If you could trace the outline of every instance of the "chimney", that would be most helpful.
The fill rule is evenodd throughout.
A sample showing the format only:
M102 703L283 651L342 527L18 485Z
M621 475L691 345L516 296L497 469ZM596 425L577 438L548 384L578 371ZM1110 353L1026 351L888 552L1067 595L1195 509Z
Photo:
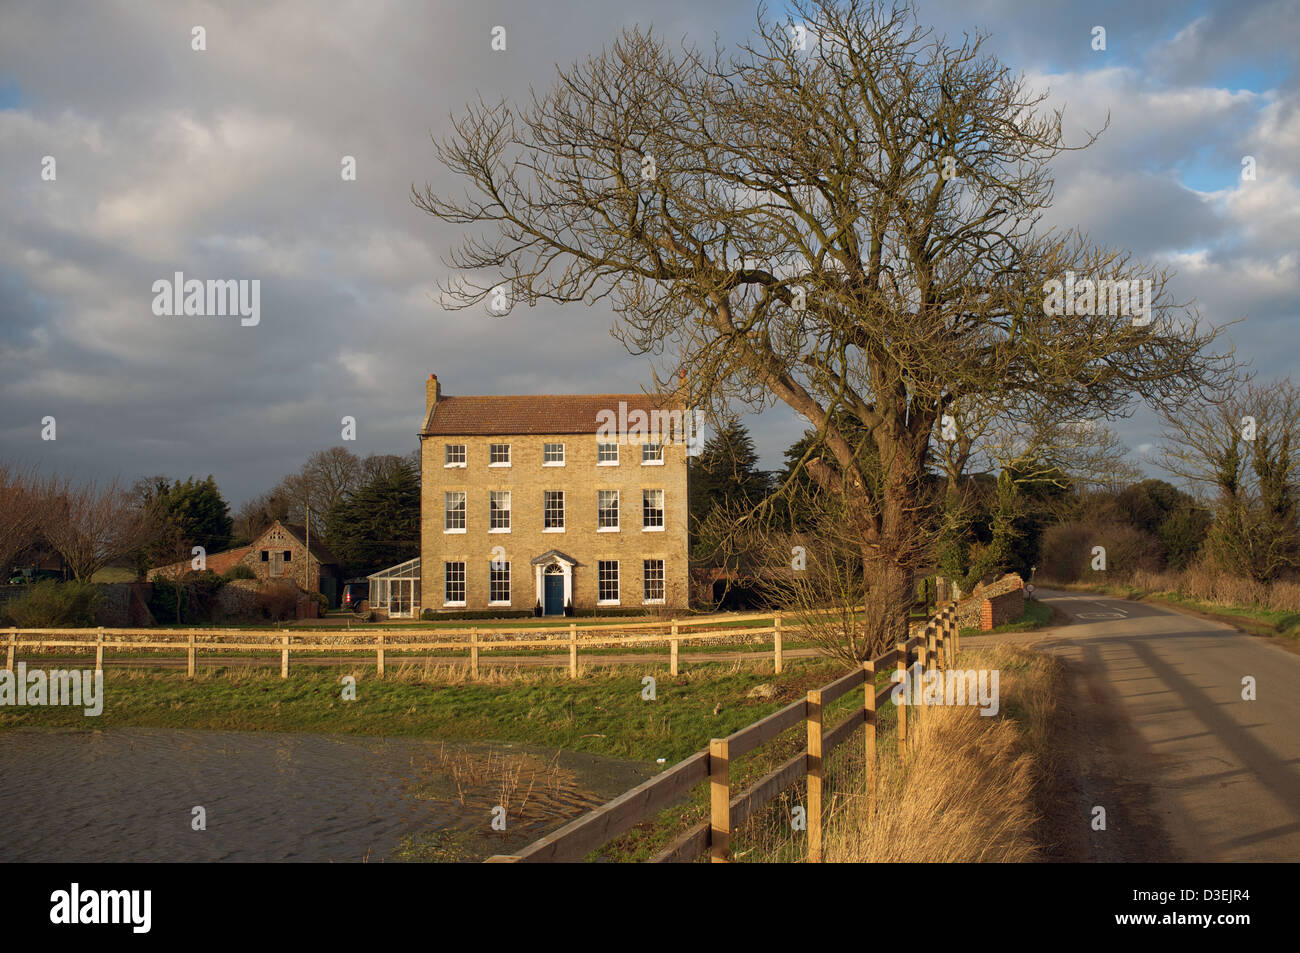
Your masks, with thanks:
M439 381L435 374L430 374L426 384L426 419L441 397L441 390Z

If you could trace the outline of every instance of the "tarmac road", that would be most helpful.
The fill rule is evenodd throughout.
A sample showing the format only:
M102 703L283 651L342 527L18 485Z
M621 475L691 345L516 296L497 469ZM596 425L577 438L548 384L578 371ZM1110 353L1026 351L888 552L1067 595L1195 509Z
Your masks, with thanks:
M1068 690L1062 698L1062 745L1054 787L1059 859L1113 861L1300 861L1300 656L1269 639L1247 635L1227 625L1153 605L1098 596L1039 589L1036 597L1070 615L1072 624L1007 638L1055 653L1065 662ZM1107 830L1092 830L1093 808L1106 807ZM1243 699L1243 679L1254 681L1255 700ZM999 637L963 638L965 648Z

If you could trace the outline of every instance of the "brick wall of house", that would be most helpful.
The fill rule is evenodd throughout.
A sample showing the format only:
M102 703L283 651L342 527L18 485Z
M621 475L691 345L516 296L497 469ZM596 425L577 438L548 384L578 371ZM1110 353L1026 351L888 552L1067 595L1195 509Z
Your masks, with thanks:
M300 588L313 592L320 591L320 566L316 559L309 559L306 546L283 528L274 525L249 547L247 552L240 561L251 568L260 582L282 579L292 582ZM287 560L283 557L286 551L290 554ZM263 552L267 558L263 560Z
M531 610L541 600L531 559L555 549L578 561L572 577L573 603L576 610L597 608L597 561L619 561L619 606L643 606L643 559L663 559L666 607L685 607L689 598L688 566L686 446L680 442L665 444L662 465L642 465L640 443L620 443L618 466L598 465L596 434L570 434L511 436L425 436L422 440L422 608L443 610L445 562L466 562L466 609L484 609L489 604L489 565L496 547L511 567L510 609ZM467 492L466 533L444 533L444 492L460 490ZM664 490L664 530L642 530L642 489ZM543 530L543 491L562 490L565 494L565 526L563 532ZM597 491L619 491L619 529L614 532L597 530ZM511 525L509 532L489 532L489 492L510 491ZM510 466L489 466L489 444L511 444ZM565 444L564 466L543 466L544 443ZM466 445L466 466L445 467L445 448L449 443Z

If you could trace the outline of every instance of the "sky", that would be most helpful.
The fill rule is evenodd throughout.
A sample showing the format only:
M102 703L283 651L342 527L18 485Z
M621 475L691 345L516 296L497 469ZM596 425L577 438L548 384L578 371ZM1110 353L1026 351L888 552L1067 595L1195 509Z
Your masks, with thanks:
M446 256L465 233L414 208L410 188L461 189L434 157L432 144L470 100L522 99L551 83L556 67L593 54L633 23L691 43L733 45L755 29L755 4L736 0L456 2L0 2L0 460L88 478L213 475L233 507L269 488L317 450L343 444L358 453L407 453L417 446L427 374L437 373L447 394L638 392L652 383L647 358L631 356L610 333L615 317L607 304L518 306L506 316L441 308L437 285L453 277ZM980 29L997 55L1064 108L1067 138L1111 122L1098 144L1055 161L1056 199L1048 220L1176 271L1174 291L1214 324L1225 324L1238 356L1263 380L1294 373L1300 361L1300 0L1220 3L920 2L918 19L953 38ZM248 327L236 316L156 315L153 284L178 272L189 278L260 279L260 322ZM780 406L747 418L764 466L774 469L805 424ZM1115 426L1140 465L1159 438L1158 422L1141 410ZM340 175L344 155L356 158L355 182ZM356 419L354 442L340 439L345 415ZM490 49L495 26L505 27L505 51ZM1241 177L1245 156L1254 157L1255 179ZM1105 28L1106 50L1093 50L1097 26ZM206 49L192 49L200 25Z

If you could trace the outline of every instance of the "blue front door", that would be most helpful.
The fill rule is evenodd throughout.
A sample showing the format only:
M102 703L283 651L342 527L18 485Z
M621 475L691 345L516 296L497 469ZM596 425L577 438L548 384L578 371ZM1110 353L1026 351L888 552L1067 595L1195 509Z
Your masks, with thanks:
M558 615L563 613L563 575L544 575L544 611L546 615Z

